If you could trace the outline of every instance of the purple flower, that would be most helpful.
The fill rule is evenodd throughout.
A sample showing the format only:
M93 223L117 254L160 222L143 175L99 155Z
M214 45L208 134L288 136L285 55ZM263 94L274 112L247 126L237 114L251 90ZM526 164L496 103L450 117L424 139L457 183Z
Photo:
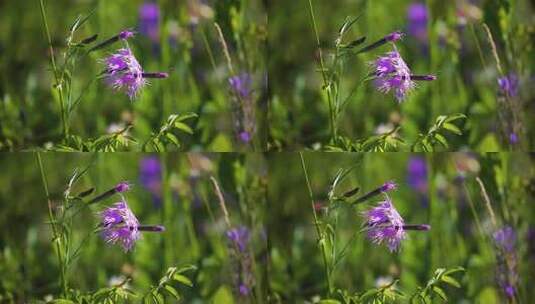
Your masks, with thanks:
M406 234L404 228L404 221L393 205L390 199L387 198L386 200L378 204L378 206L370 210L363 213L366 223L367 236L373 243L378 244L385 243L391 252L398 250L402 240L406 238Z
M250 235L249 231L246 227L242 226L239 226L241 227L231 229L226 232L226 235L230 241L232 241L238 248L240 252L244 252L248 244Z
M247 143L251 141L251 138L252 140L250 133L246 131L242 131L239 135L240 140L245 143Z
M243 296L247 296L249 293L249 289L246 285L242 283L241 285L240 283L239 289L239 293Z
M500 248L509 253L514 251L514 249L516 241L516 234L513 228L509 226L506 226L494 232L493 237L496 245Z
M142 34L146 36L156 44L159 40L159 24L160 12L158 4L153 2L146 2L139 7L139 29Z
M106 75L105 77L107 84L117 91L123 91L133 100L146 83L146 81L143 76L143 71L141 66L129 48L122 48L117 51L117 53L111 55L104 60L106 68Z
M378 58L374 63L375 77L376 75L375 84L379 91L385 94L392 90L399 102L403 101L408 93L415 87L415 83L411 79L411 72L397 50L388 53L384 56Z
M115 191L119 193L125 192L130 190L131 185L127 182L121 182L115 186Z
M511 74L505 76L498 79L498 83L500 91L500 93L506 96L515 97L518 95L519 85L519 81L518 76L514 73L509 73Z
M120 32L118 36L120 40L125 40L134 36L134 32L129 30L124 30Z
M140 181L143 186L152 194L155 205L159 206L161 203L161 185L162 181L161 170L161 166L160 162L158 158L154 156L144 157L140 162Z
M101 234L106 243L114 244L119 243L125 251L131 250L137 240L141 237L138 229L139 223L137 219L124 200L120 202L116 203L111 207L106 208L104 211L100 212L102 230Z
M248 73L242 73L242 74L235 76L230 77L228 81L230 86L233 91L243 99L247 99L251 96L252 78Z
M397 189L397 185L396 183L392 181L387 181L389 182L385 182L380 188L383 193L391 191Z
M514 145L515 144L517 144L519 139L518 138L517 134L515 133L510 133L509 137L510 143Z
M408 183L412 188L421 193L427 193L427 166L424 158L420 157L411 157L408 164L407 171L407 177Z
M401 39L404 35L403 33L399 31L395 31L385 36L384 39L388 42L395 42Z
M424 3L416 2L409 6L407 11L408 27L408 31L410 35L415 37L419 41L425 44L427 44L428 39L427 28L428 17L426 5Z

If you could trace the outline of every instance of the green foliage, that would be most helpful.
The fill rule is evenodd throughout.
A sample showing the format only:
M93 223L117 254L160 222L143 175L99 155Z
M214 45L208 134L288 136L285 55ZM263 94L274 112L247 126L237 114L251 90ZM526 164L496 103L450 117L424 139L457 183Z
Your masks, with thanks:
M166 303L166 297L171 297L169 298L174 299L170 301L178 301L182 298L180 294L177 290L173 285L177 283L183 285L190 287L193 287L193 284L190 279L182 274L191 270L196 270L196 267L192 266L186 266L179 269L175 267L170 267L167 271L165 275L161 278L158 285L151 287L149 291L144 295L142 299L143 303L153 303L155 304Z
M452 115L442 115L437 118L433 126L429 130L426 134L420 134L418 138L412 145L411 151L417 151L432 152L436 150L436 145L441 145L446 149L450 148L447 140L444 134L447 132L452 133L456 135L462 135L462 131L452 122L462 119L466 119L466 116L463 114L454 114Z
M450 275L452 275L458 272L463 272L466 270L461 267L457 267L452 269L440 268L436 270L433 277L427 282L426 286L422 288L420 286L418 289L410 298L410 303L420 303L425 304L430 303L434 303L434 299L439 298L444 301L448 301L447 293L444 289L444 285L449 285L456 288L461 288L461 284L457 280Z

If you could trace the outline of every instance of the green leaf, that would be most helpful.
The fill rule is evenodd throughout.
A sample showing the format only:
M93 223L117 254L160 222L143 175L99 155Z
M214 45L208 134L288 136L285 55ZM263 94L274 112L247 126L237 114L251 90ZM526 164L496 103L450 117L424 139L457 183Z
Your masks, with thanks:
M176 273L173 277L174 280L185 285L190 286L188 287L193 287L193 284L190 279L183 275Z
M175 299L179 300L181 298L179 294L175 288L169 285L165 285L164 288L167 292L171 294Z
M448 142L447 142L446 138L442 135L438 133L435 134L435 139L443 146L446 148L449 148Z
M442 281L450 285L454 286L458 288L462 287L461 286L459 282L453 278L449 276L444 274L441 278Z
M450 123L444 123L442 127L445 129L450 131L458 135L462 135L462 131L456 126Z
M444 290L437 286L433 286L432 289L435 293L439 295L444 301L447 301L447 297L444 291Z
M182 146L181 145L178 139L174 134L170 133L168 133L167 135L166 133L166 138L178 147Z
M191 135L195 132L189 126L181 122L178 121L174 123L175 128L176 128L183 131L184 132L189 134Z
M340 304L341 302L337 300L333 299L323 299L325 300L320 300L319 304Z

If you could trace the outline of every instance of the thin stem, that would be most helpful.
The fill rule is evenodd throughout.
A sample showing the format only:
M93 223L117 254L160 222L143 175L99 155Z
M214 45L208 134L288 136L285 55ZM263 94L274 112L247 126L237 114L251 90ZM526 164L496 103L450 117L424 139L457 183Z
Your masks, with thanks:
M220 206L222 210L224 215L224 219L226 224L230 230L231 226L229 215L227 210L226 207L225 201L219 186L216 179L212 176L210 176L210 179L214 187L214 189L218 198Z
M320 41L312 3L312 0L308 0L309 6L309 10L316 40L319 55L321 74L322 74L323 82L324 87L327 89L327 95L329 108L330 118L331 137L334 143L336 140L336 132L334 122L334 114L331 94L327 76L326 73Z
M328 287L328 295L330 296L332 293L332 285L330 276L330 272L328 268L328 263L326 250L325 245L323 238L323 234L321 230L320 225L314 204L314 200L312 191L307 171L302 152L299 153L304 174L311 203L311 206L314 219L314 223L316 230L317 237L317 241L321 248L324 266L324 270L325 270Z
M497 222L496 217L492 208L489 197L487 193L484 185L482 181L479 177L476 177L476 180L479 185L481 192L481 193L483 197L487 208L490 215L491 221L495 229L497 228Z
M54 215L47 182L46 176L44 171L42 162L41 157L39 152L36 152L36 158L40 171L42 181L47 200L48 208L48 215L50 224L52 228L53 236L53 243L55 243L57 257L60 268L60 282L62 289L62 293L65 297L67 294L67 289L66 272L65 265L60 245L60 237L56 225L56 221Z
M63 137L67 137L68 133L68 128L66 119L66 115L63 94L62 88L59 77L53 48L49 29L47 21L45 9L44 5L43 0L40 0L40 9L42 18L49 47L49 51L51 59L51 63L55 80L55 87L58 91L59 95L60 103L61 118L63 131Z

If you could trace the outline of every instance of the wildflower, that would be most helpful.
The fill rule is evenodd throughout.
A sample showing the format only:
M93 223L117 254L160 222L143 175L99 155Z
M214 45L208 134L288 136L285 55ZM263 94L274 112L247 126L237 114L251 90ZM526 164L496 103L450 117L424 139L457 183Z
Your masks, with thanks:
M146 83L146 81L143 77L143 71L141 66L128 47L117 50L117 53L113 54L104 60L106 67L106 82L113 88L117 90L124 90L131 100L136 96L141 89Z
M124 181L119 183L111 189L110 189L99 195L98 195L88 202L87 204L93 204L101 201L106 199L111 196L118 193L122 193L130 190L131 185L127 182Z
M498 79L499 90L502 95L511 97L515 97L518 95L519 87L519 81L518 76L514 73L510 73L510 74L502 77Z
M498 250L496 252L497 267L496 274L497 283L502 289L507 298L514 298L516 291L515 287L519 281L517 270L517 257L515 249L516 241L516 233L513 228L509 226L506 226L494 232L493 237L494 242Z
M115 188L116 192L120 193L125 192L130 190L130 184L127 182L119 182L121 183L117 184Z
M422 43L427 44L428 36L427 30L427 26L428 18L426 5L423 3L415 2L409 6L407 11L408 27L408 33Z
M132 99L134 99L142 88L147 84L146 78L167 78L169 74L160 72L156 73L145 73L137 60L129 48L122 48L117 51L117 53L111 55L103 60L106 67L105 74L106 83L116 90L123 91Z
M225 233L230 241L231 241L236 245L240 252L244 252L248 244L250 235L249 231L246 227L242 226L238 228L235 228L231 229Z
M406 234L403 228L404 224L404 220L393 206L391 201L388 199L378 204L378 206L364 213L366 220L367 237L374 243L379 244L386 243L390 251L397 251L402 240L406 238Z
M398 101L401 102L405 99L407 94L415 87L415 81L431 81L436 79L436 76L432 75L411 75L411 71L397 50L395 48L394 51L389 52L384 56L379 57L373 64L375 79L375 84L378 90L383 93L387 93L392 90Z
M494 232L493 237L495 244L506 252L510 252L514 251L514 247L516 242L516 234L512 227L508 226L506 226Z
M363 213L366 222L365 225L365 229L367 232L367 237L374 243L379 245L380 244L385 243L391 252L398 250L402 240L406 239L406 230L415 230L426 231L430 229L430 226L425 224L417 225L406 225L403 219L393 205L391 200L388 197L386 200L381 202L375 207L370 210Z
M230 77L228 81L231 88L237 95L244 99L250 97L251 93L252 79L250 75L246 73L242 73L242 74L235 76Z
M239 135L240 140L245 143L247 143L251 141L251 138L252 140L250 133L246 131L242 131Z
M125 200L116 203L111 207L107 208L100 213L101 221L100 225L102 229L101 235L106 243L114 244L119 243L126 252L132 249L136 242L140 237L140 231L161 232L165 230L164 226L139 225L139 221L128 206Z
M127 29L125 29L118 34L100 43L89 50L88 52L92 52L96 50L101 49L116 42L121 41L125 41L130 38L134 36L136 34L132 31Z
M408 164L407 171L407 176L408 184L415 190L421 193L427 193L427 168L425 160L421 157L411 157Z
M509 139L511 144L517 144L519 140L517 134L513 132L509 134Z
M159 40L159 28L160 10L158 4L153 2L144 2L139 8L139 29L141 33L149 38L152 42L157 43Z
M107 243L115 244L118 243L122 246L125 251L131 250L135 243L140 238L140 234L138 229L139 223L132 211L130 210L125 201L121 201L106 209L100 213L101 219L101 226L103 227L102 236Z
M352 204L356 204L361 203L379 194L389 192L394 190L397 189L397 184L392 181L388 181L379 187L371 191L356 199L356 201Z
M153 156L149 156L141 159L140 164L140 181L143 186L151 193L154 203L158 208L161 204L161 189L162 179L161 166L160 162L158 158Z

